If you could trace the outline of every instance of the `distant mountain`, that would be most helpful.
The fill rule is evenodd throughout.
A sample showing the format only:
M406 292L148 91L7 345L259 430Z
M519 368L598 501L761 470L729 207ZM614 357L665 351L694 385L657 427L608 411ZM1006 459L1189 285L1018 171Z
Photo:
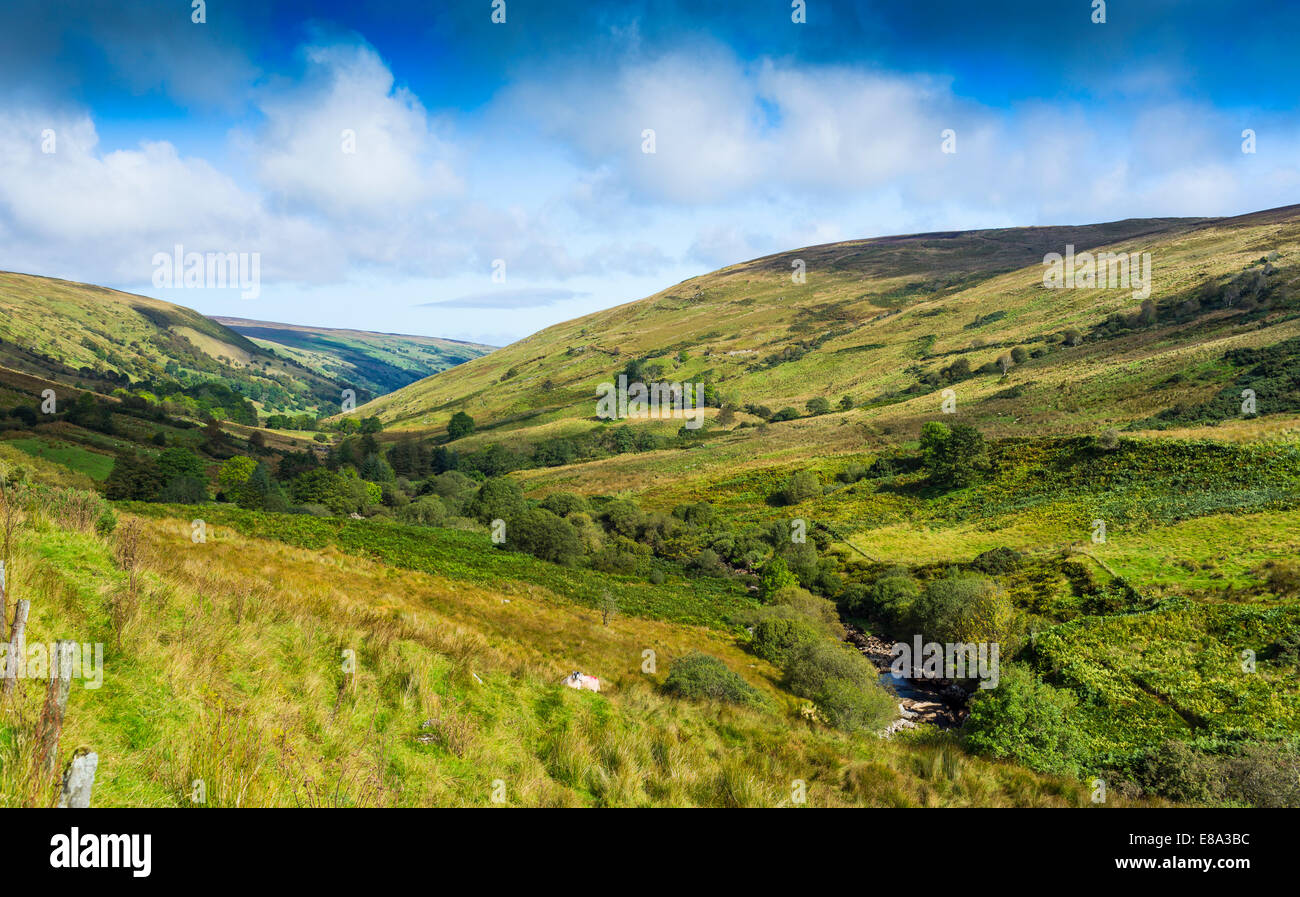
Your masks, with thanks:
M274 353L194 310L167 302L101 287L34 275L0 272L0 366L38 377L107 394L119 388L142 389L164 396L184 395L197 402L200 411L223 410L228 418L249 423L252 413L294 412L325 413L337 410L341 390L349 386L290 357ZM358 389L358 394L378 395L375 391Z
M839 423L850 421L912 435L939 410L942 394L950 388L963 420L994 423L1008 435L1202 423L1234 415L1243 389L1266 390L1250 381L1257 351L1279 344L1284 363L1297 354L1299 205L1230 218L1151 218L1092 225L917 234L808 247L749 261L681 282L644 299L561 323L441 375L380 397L358 413L379 415L391 429L438 432L459 409L474 416L483 439L535 440L594 428L596 387L628 369L648 380L704 383L712 398L732 404L742 425L787 408L805 418L807 403L826 401L834 411L848 395L853 412L820 416L797 430L824 447L851 431ZM1149 253L1153 270L1148 297L1137 287L1051 289L1044 285L1045 257L1074 251ZM1260 413L1300 410L1300 392L1271 389Z
M214 321L247 338L257 345L274 351L326 376L373 395L382 395L439 372L492 351L494 347L443 338L294 325L228 317L213 317Z

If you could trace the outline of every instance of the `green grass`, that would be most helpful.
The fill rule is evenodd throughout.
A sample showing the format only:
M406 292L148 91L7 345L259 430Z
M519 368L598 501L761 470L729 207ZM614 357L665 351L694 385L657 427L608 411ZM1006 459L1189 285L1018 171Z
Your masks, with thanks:
M88 450L80 446L56 440L50 440L32 437L7 440L8 444L30 455L59 464L70 469L87 475L97 482L101 482L106 479L114 466L115 460L113 456Z

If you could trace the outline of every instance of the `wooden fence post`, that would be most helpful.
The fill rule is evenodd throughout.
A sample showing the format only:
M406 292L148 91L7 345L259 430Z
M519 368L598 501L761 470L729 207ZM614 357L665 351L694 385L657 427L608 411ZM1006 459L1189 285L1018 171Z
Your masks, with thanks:
M57 763L58 746L70 691L74 650L77 644L70 640L61 640L55 643L54 655L51 659L50 681L38 728L37 774L43 781L48 780L55 770Z
M21 660L20 655L25 649L24 641L26 624L28 616L30 604L29 600L21 600L16 604L12 636L7 647L4 672L3 697L7 699L12 694L16 681L19 664Z
M61 796L58 804L58 808L89 808L91 796L98 761L97 753L89 752L84 754L78 754L73 757L64 775Z

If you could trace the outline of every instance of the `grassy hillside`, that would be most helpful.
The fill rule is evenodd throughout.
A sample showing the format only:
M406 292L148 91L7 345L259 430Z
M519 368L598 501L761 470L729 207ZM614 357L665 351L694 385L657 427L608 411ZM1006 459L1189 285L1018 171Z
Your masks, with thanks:
M99 287L28 275L0 272L0 366L108 394L116 389L136 387L157 392L191 389L214 383L239 393L266 411L324 411L336 407L342 386L327 376L264 349L234 331L190 309L157 300Z
M371 395L381 395L492 351L493 347L442 338L273 323L237 318L214 316L213 320L248 338L255 344L298 362L339 382L346 383Z
M545 332L396 391L319 433L196 427L142 401L87 400L50 419L31 409L44 375L0 370L0 454L23 518L11 566L14 593L33 596L33 634L70 633L106 644L113 685L74 695L68 731L106 757L103 803L185 805L191 781L203 778L215 804L488 804L504 786L504 802L534 805L789 805L801 780L813 805L1088 805L1094 777L1108 782L1107 805L1159 802L1276 806L1300 805L1300 540L1300 322L1294 287L1300 220L1294 207L1230 220L1145 220L1092 227L927 235L817 247L741 265ZM844 642L913 640L999 644L1001 684L953 683L951 729L924 725L879 738L911 698L883 691L879 669ZM679 430L681 421L595 421L594 386L625 370L645 378L706 383L713 402L703 431ZM1146 305L1125 290L1043 288L1041 257L1068 244L1152 253L1156 280ZM40 698L29 689L0 741L0 801L46 802L49 784L21 776ZM602 678L600 695L566 690L558 680L575 668ZM808 284L789 283L791 260L807 262ZM117 498L115 528L95 495L55 486Z
M103 687L94 690L74 681L59 761L81 745L99 752L95 805L193 807L196 781L204 783L204 806L489 806L494 804L568 806L792 806L803 782L808 806L1087 805L1086 786L967 755L951 740L933 736L894 742L836 733L788 714L769 669L740 650L732 634L623 615L611 624L523 574L514 581L483 582L459 570L419 572L329 548L307 549L241 533L238 518L218 521L202 544L191 541L190 508L175 516L159 507L143 518L121 513L111 533L70 511L64 493L38 489L26 500L9 567L10 597L31 600L28 643L66 637L105 643ZM43 693L40 683L23 680L0 729L0 803L11 806L47 804L52 787L31 774L29 756ZM669 661L698 649L726 659L768 697L763 706L747 708L670 699L658 690ZM599 695L565 688L558 681L574 667L600 671L605 687ZM57 468L37 460L24 476L68 482ZM660 672L642 673L643 650L659 651ZM0 444L0 460L12 478L14 456ZM355 673L343 670L343 650L356 657ZM532 561L543 581L550 565Z
M639 359L664 381L701 382L742 414L746 406L803 411L807 400L823 397L834 407L847 394L859 409L827 421L810 439L818 441L843 423L915 427L938 410L943 387L954 388L959 415L998 426L999 433L1084 432L1141 421L1180 407L1188 413L1165 422L1222 420L1222 413L1196 414L1239 376L1248 360L1226 360L1227 353L1277 344L1300 334L1294 288L1300 244L1300 210L1292 207L1230 219L1149 219L1086 227L1018 229L891 238L814 247L748 262L683 282L649 298L554 326L495 353L383 397L360 412L379 414L392 428L436 431L461 409L497 437L579 432L595 425L595 387ZM1042 260L1046 252L1064 252L1066 246L1152 254L1154 319L1127 325L1121 316L1139 316L1141 302L1127 289L1050 289L1043 286ZM1300 400L1292 391L1264 403L1260 413L1300 411ZM1230 300L1258 276L1264 284L1250 301ZM798 258L807 265L806 283L793 284L791 263ZM1025 357L1003 371L997 360L1016 349Z

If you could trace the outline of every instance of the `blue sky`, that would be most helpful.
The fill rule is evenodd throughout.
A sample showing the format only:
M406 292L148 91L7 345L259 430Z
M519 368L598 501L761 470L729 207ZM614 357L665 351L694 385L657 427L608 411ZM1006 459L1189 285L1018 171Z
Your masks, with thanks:
M176 301L212 314L509 342L557 321L645 296L689 276L760 255L833 240L929 230L1089 222L1140 216L1236 214L1298 201L1300 145L1294 41L1300 30L1300 5L1115 1L1096 25L1092 1L878 3L807 0L806 24L793 23L790 2L505 2L505 24L492 23L493 2L258 3L212 0L196 25L189 3L8 0L0 11L0 267L109 285ZM262 288L254 300L236 290L155 288L153 257L179 244L194 252L259 252ZM956 131L956 154L940 151L943 130ZM1256 133L1256 153L1241 152L1245 128ZM655 153L643 153L644 130L655 131ZM355 152L344 152L343 132L354 134Z

